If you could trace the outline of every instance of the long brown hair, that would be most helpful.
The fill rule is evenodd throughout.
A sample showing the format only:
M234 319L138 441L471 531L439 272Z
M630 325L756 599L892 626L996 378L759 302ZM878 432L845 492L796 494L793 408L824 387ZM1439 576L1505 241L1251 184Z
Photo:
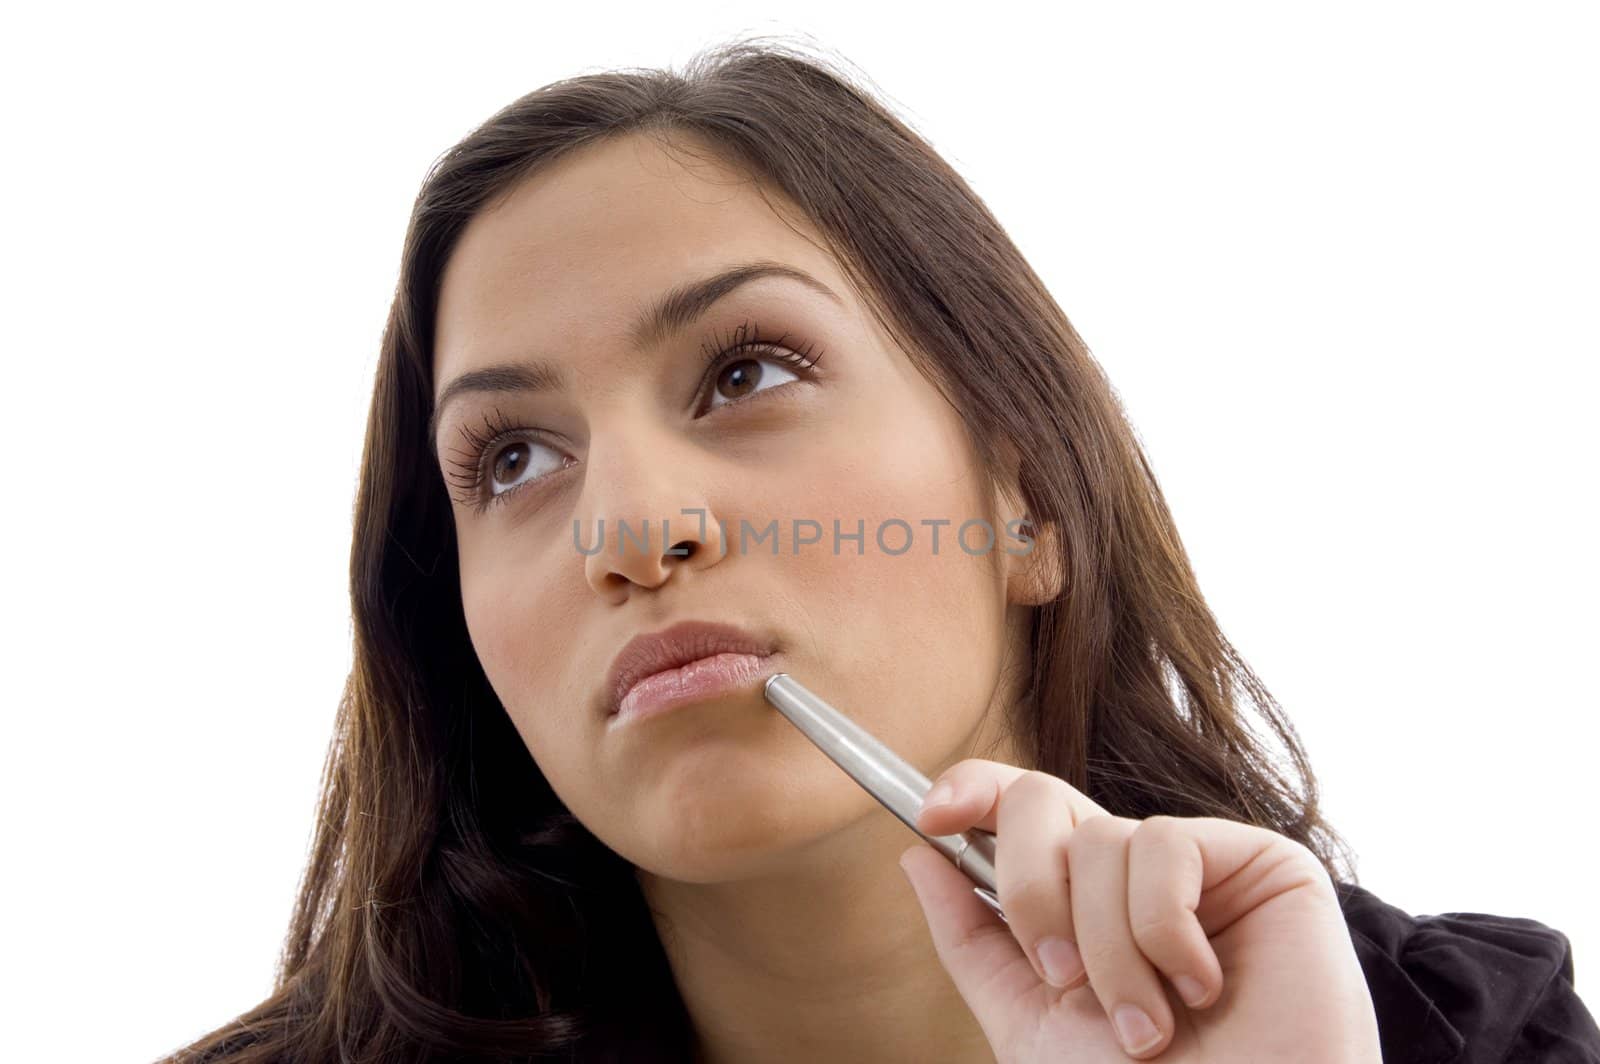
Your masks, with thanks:
M487 682L470 645L462 610L449 497L428 443L434 318L443 268L466 224L488 203L563 154L606 137L638 132L684 150L696 142L750 171L806 212L886 329L959 411L991 476L1012 460L1035 527L1054 527L1064 590L1033 614L1030 685L1008 720L1037 768L1067 780L1118 816L1218 816L1262 826L1305 844L1335 879L1355 880L1350 852L1320 815L1315 780L1291 723L1222 633L1203 599L1161 491L1114 392L1065 315L984 204L933 148L836 64L779 39L757 37L708 47L677 71L628 69L561 80L522 97L489 118L434 163L413 206L372 397L355 512L350 571L355 653L324 771L319 819L271 997L167 1059L249 1061L692 1060L692 1030L630 865L596 839L556 798ZM1259 714L1270 737L1246 722L1247 707Z

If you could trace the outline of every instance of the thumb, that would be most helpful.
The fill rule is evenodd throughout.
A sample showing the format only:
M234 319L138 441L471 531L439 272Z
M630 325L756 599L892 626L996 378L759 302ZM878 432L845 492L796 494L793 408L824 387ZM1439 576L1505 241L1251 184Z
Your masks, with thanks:
M1043 984L1010 929L974 894L974 884L938 851L920 842L902 853L899 862L918 899L939 958L974 1015L992 1039L996 1032L1011 1029L1016 1009Z

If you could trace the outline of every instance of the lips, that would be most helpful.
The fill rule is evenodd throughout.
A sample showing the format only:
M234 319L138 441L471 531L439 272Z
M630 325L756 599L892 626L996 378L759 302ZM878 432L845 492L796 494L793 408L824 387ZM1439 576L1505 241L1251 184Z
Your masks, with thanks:
M605 691L606 713L615 716L628 690L645 677L720 654L770 655L774 649L773 641L731 625L702 621L683 621L656 633L642 634L629 641L617 655L608 673Z

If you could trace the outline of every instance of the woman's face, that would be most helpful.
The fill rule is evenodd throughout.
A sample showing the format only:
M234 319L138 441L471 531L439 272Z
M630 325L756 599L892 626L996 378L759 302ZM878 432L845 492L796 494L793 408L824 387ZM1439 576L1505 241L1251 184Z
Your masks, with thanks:
M733 624L773 643L768 672L786 671L838 706L925 772L999 741L1000 708L1015 695L1028 612L1013 593L1022 545L1004 526L1022 510L990 494L961 419L876 323L812 228L793 215L790 227L739 174L705 160L682 163L647 137L629 136L586 147L548 167L470 223L446 267L437 322L435 400L460 376L493 367L544 368L559 384L530 391L522 373L490 378L495 390L459 390L438 412L440 471L451 484L464 610L473 646L496 693L559 798L599 839L642 869L681 881L712 882L780 865L786 852L882 809L762 699L760 677L728 694L627 721L608 717L605 680L616 653L633 637L691 619ZM690 322L634 337L635 318L671 290L757 260L804 272L827 291L781 276L765 276L727 290ZM705 357L754 338L775 346L741 350L708 368ZM982 526L969 527L964 550L955 531L976 518L995 531L990 549ZM685 539L696 542L687 557L665 552ZM651 539L616 534L619 519ZM779 535L755 540L774 521Z

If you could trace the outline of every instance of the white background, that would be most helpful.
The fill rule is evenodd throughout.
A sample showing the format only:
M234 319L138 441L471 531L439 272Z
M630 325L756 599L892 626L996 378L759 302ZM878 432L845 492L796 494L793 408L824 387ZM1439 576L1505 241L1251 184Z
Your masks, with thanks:
M1148 450L1220 623L1302 730L1334 821L1358 849L1362 884L1410 912L1477 911L1533 917L1565 931L1574 943L1579 991L1600 1007L1600 920L1594 913L1595 394L1597 261L1596 17L1590 4L1070 4L1042 22L1034 9L674 3L652 4L381 7L81 6L11 17L1 65L8 160L5 169L4 605L8 939L9 1060L151 1061L265 997L310 837L318 777L351 650L345 564L365 411L409 206L430 161L498 107L556 78L625 65L678 65L699 46L738 33L805 35L850 61L965 175L1028 256L1111 376Z

